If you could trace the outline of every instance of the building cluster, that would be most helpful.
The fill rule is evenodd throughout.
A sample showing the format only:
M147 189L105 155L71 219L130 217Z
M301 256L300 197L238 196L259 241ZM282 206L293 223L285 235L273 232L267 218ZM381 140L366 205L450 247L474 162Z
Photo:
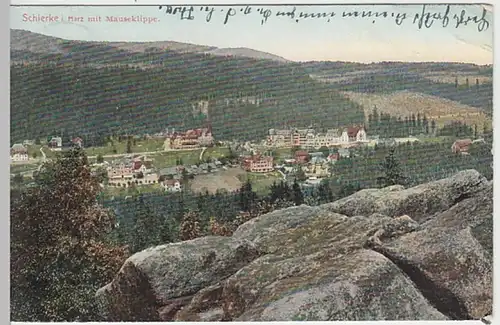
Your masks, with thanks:
M283 165L278 165L275 167L286 173L292 173L298 170L302 170L308 179L318 179L329 176L330 174L331 165L338 161L341 157L345 158L351 156L348 148L340 148L334 152L326 154L322 152L312 152L310 153L304 150L299 150L294 153L294 155L285 159Z
M344 146L348 146L367 142L367 134L365 128L362 126L357 126L355 127L349 127L342 130L332 129L324 133L316 133L314 129L300 129L296 128L288 129L270 129L269 132L266 143L268 146L279 147L298 147L306 149L318 149L322 147Z
M211 147L214 143L214 138L210 127L205 128L193 129L184 132L176 132L174 131L166 134L166 138L164 148L165 150L180 149L193 149L203 147Z
M63 143L63 141L62 137L56 136L58 137L53 136L55 137L50 137L47 143L47 145L51 151L60 151L65 147L83 147L83 141L80 137L70 138L68 139L70 140L65 143Z
M121 187L139 186L148 185L159 184L167 191L171 192L182 191L182 179L166 179L154 170L153 165L153 161L145 156L133 155L133 156L114 161L107 167L108 185L112 186Z
M128 187L133 184L138 185L157 184L159 179L157 174L153 172L152 160L144 156L135 155L131 157L126 157L122 159L114 161L107 168L108 184L113 186Z
M241 161L241 167L246 171L250 172L263 173L272 172L274 169L274 158L271 156L265 156L259 153L248 156L244 156L240 157Z

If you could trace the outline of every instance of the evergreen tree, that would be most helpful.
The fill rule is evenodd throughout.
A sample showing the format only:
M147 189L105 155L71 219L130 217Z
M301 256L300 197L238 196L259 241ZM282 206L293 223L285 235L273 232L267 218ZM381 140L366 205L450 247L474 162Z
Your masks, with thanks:
M240 198L240 207L242 211L251 211L254 206L256 195L254 191L253 193L252 186L249 180L247 180L242 186L240 189L239 194Z
M369 125L371 130L372 130L373 134L378 134L380 131L380 115L376 106L376 104L373 109L372 116L373 114L372 120L373 118L372 123L374 125Z
M155 214L144 199L143 195L139 195L137 199L137 210L138 214L136 217L136 221L133 227L133 231L134 235L132 239L131 247L132 253L138 252L150 247L158 245L162 243L161 238L161 230L163 222L159 216Z
M429 122L425 114L424 115L422 121L423 127L425 134L429 135Z
M96 162L99 163L99 164L104 162L104 159L102 155L100 154L98 154L96 158Z
M331 189L329 185L329 181L325 179L321 181L320 185L318 187L317 192L318 200L320 204L328 203L333 201L333 194Z
M298 206L304 203L304 196L301 189L299 184L298 183L296 179L293 184L292 190L293 192L293 201L296 206Z
M126 149L126 153L130 153L128 154L132 153L132 143L131 138L130 136L127 140Z
M402 171L398 162L395 157L395 148L390 148L388 153L385 158L385 159L381 166L383 174L382 176L378 177L377 182L383 187L394 185L406 185L407 180Z
M436 124L435 120L432 120L431 123L431 134L434 135L436 134Z
M411 114L411 123L412 133L416 132L415 131L415 129L417 125L416 118L415 114Z
M458 89L458 77L455 77L455 88Z

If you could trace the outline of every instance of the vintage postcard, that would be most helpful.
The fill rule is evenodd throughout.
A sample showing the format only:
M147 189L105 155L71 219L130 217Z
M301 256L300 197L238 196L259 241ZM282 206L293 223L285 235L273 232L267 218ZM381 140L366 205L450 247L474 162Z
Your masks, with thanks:
M493 11L490 5L407 5L206 5L172 6L10 6L10 106L11 320L32 322L153 321L282 321L479 320L492 315L493 249Z

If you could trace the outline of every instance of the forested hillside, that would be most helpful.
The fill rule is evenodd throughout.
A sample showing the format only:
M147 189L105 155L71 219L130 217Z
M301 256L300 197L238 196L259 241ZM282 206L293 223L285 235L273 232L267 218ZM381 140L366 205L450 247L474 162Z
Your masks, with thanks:
M436 96L480 109L492 116L492 67L461 63L421 63L387 62L367 64L348 62L284 62L236 56L217 56L203 53L212 47L170 42L122 43L89 42L65 40L25 31L11 31L11 142L63 133L66 137L76 135L89 139L124 133L154 133L169 127L181 129L200 127L205 123L192 109L197 100L210 100L210 117L217 140L237 139L246 140L262 138L269 128L278 128L286 125L304 127L311 125L316 129L329 128L364 123L363 107L341 94L346 91L358 93L387 94L402 90ZM259 105L229 100L253 95L260 101ZM421 107L411 109L402 104L402 116L409 116ZM364 107L365 111L371 111L374 107Z
M37 63L11 64L11 134L13 141L44 136L64 130L66 134L83 135L91 133L151 133L169 127L185 128L199 127L201 122L192 114L192 104L201 99L211 99L211 118L215 134L221 140L230 138L253 139L263 137L269 128L285 124L321 127L333 127L363 122L363 112L360 107L341 96L328 85L313 80L295 64L285 65L271 61L242 58L227 58L195 54L181 54L165 51L152 51L124 56L123 64L105 65L87 64L81 61L67 59L60 61L52 59ZM257 95L262 101L261 105L245 104L225 104L223 99ZM137 63L141 60L155 63L144 70ZM136 65L126 65L131 59Z

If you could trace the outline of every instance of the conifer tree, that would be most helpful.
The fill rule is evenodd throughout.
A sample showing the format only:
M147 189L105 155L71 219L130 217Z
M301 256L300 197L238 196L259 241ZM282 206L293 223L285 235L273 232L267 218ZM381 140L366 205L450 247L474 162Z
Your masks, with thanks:
M298 184L297 180L295 180L292 187L293 195L293 201L296 206L298 206L304 203L304 196L301 189L299 184Z
M395 157L395 148L390 148L389 152L385 158L384 162L381 165L381 167L383 174L382 176L378 177L377 182L383 187L394 185L406 185L407 179L404 175L402 171L399 163Z

